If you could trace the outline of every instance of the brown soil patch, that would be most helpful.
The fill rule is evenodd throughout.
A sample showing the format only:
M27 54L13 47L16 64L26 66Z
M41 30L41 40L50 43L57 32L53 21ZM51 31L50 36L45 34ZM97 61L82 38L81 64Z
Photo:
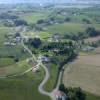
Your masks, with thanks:
M96 48L94 52L98 54L100 54L100 47Z
M91 42L95 42L99 40L100 40L100 36L97 37L96 37L85 39L85 41L86 43Z
M5 70L4 68L0 68L0 76L5 76L6 71Z

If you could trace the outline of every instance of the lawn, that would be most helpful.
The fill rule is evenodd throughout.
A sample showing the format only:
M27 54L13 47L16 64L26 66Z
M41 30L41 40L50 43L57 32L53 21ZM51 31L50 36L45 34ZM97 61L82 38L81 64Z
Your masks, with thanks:
M50 98L42 95L40 94L39 94L38 90L38 86L42 80L44 75L44 73L43 69L40 69L40 71L36 73L34 73L30 72L23 76L12 78L4 79L0 79L0 100L42 100L40 99L45 100L50 100Z

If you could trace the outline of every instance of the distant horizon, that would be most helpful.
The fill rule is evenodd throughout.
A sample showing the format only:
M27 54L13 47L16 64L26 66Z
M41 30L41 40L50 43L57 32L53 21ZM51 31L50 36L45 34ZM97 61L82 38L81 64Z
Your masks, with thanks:
M0 4L10 4L23 3L39 3L37 4L43 3L41 4L48 3L53 3L51 4L56 3L92 3L90 2L94 3L92 2L99 3L100 3L100 0L94 0L96 1L92 0L59 0L61 1L55 0L36 0L38 1L30 0L14 0L16 1L12 0L0 0Z

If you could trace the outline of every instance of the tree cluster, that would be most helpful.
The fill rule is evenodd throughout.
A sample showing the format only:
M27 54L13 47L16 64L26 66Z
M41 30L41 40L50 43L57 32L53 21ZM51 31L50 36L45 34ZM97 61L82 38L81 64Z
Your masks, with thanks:
M86 95L82 90L80 87L76 88L72 88L72 87L67 88L63 85L65 84L61 84L59 87L59 90L65 93L66 95L66 100L86 100Z

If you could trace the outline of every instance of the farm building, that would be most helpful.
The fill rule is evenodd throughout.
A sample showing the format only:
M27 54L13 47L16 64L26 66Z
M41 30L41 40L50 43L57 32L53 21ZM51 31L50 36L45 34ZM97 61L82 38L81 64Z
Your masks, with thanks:
M46 62L50 62L50 61L49 57L43 56L39 56L38 59L38 61Z
M64 92L60 91L56 91L54 94L56 98L56 100L66 100L66 94Z

